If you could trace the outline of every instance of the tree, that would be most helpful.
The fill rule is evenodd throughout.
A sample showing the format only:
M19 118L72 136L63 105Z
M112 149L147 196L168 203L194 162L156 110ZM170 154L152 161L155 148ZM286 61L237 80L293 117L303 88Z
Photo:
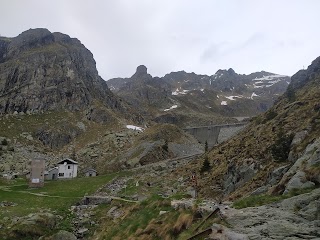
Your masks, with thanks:
M77 157L76 152L74 147L72 150L71 156L70 154L70 158L76 161L77 159Z
M289 86L287 89L287 90L285 94L289 101L289 102L293 102L296 101L296 97L295 92L292 86Z
M205 152L208 152L208 143L206 139L205 144Z
M168 140L165 140L165 142L163 146L162 147L164 151L168 152Z
M203 162L202 166L200 170L200 173L203 173L209 171L211 168L210 162L209 161L208 156L205 156L205 158Z

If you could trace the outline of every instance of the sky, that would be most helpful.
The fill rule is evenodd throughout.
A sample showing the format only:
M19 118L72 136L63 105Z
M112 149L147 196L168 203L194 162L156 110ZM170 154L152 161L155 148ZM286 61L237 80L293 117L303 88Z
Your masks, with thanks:
M320 5L320 0L27 0L1 0L0 29L0 36L14 37L31 28L46 28L53 32L61 32L79 39L94 55L99 73L105 80L116 77L129 77L133 75L138 65L145 65L151 75L161 77L170 72L183 70L200 74L212 75L219 69L226 69L233 68L237 73L246 74L262 70L291 76L299 70L308 66L316 57L320 56L320 33L319 29L320 17L319 11Z

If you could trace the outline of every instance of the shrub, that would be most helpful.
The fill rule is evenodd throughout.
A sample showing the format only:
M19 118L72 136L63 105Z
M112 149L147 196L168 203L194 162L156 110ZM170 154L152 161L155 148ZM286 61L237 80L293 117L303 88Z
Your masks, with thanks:
M4 138L1 142L1 144L5 146L8 145L8 142L6 138Z
M210 162L209 161L208 156L205 156L205 157L204 161L200 170L200 173L202 173L210 170L211 168Z
M282 130L281 129L277 135L277 138L274 144L270 147L273 158L278 162L286 161L288 157L290 150L291 143L293 138L293 134L289 134L289 135L284 134Z

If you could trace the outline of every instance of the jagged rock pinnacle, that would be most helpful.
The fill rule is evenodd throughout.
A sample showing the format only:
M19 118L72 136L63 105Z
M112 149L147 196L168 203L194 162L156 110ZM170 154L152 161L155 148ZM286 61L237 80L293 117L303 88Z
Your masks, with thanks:
M141 65L137 67L136 74L140 75L144 74L147 74L147 67L143 65Z

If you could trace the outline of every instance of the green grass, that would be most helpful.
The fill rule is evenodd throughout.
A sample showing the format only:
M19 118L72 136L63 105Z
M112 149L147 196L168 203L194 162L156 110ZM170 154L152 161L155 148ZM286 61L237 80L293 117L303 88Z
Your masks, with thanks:
M80 200L84 195L94 193L99 188L116 176L116 173L107 175L89 178L77 178L70 180L46 181L44 188L34 189L29 189L26 180L19 180L13 183L11 182L1 182L0 186L5 186L11 191L6 191L0 188L0 201L7 201L16 203L16 206L8 207L4 207L3 211L0 212L0 218L5 217L21 216L38 211L41 209L46 209L57 212L59 214L64 214L72 204L74 204ZM51 197L34 195L31 193L42 193L53 197Z
M128 174L126 172L116 173L88 178L77 178L69 180L46 181L44 187L30 189L25 179L17 179L8 181L0 180L0 202L12 202L16 204L15 206L11 206L1 207L0 216L0 225L5 226L3 232L0 231L0 239L4 239L7 235L11 234L9 226L12 220L6 221L1 219L7 218L12 219L16 217L20 217L25 216L31 213L37 213L41 211L47 212L51 212L62 217L58 224L57 229L72 231L72 221L74 217L71 211L69 211L70 207L75 204L85 196L83 195L88 195L93 194L96 190L104 185L118 175L122 176ZM35 194L43 194L46 196L40 196ZM24 239L28 239L27 235Z
M255 207L264 205L272 203L298 195L302 194L307 193L313 190L313 188L309 188L307 189L295 189L284 195L261 195L249 196L238 200L233 203L233 207L237 209L240 209L250 207Z

